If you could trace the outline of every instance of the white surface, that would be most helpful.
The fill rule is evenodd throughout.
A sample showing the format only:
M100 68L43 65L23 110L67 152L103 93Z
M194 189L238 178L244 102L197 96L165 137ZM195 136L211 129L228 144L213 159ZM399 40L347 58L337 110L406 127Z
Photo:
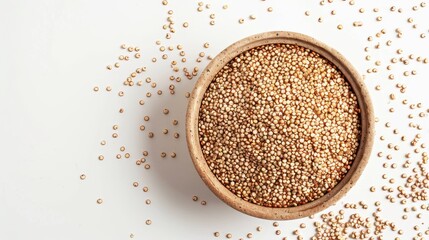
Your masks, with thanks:
M425 128L421 131L408 128L407 115L412 112L415 116L428 108L429 66L413 61L408 67L400 63L393 65L396 81L387 80L388 71L384 70L391 57L399 57L394 51L401 47L406 55L413 53L417 56L429 57L428 38L419 38L420 32L428 35L429 7L414 11L410 9L421 1L357 1L353 7L343 0L321 7L317 1L210 1L211 8L197 13L197 1L170 1L169 6L163 6L160 1L57 1L51 0L29 1L20 0L10 1L1 0L0 5L0 165L0 239L129 239L132 233L135 239L212 239L214 231L220 231L222 240L228 231L237 239L252 231L255 239L280 239L284 236L290 236L299 223L306 222L308 227L301 231L306 239L314 232L309 219L281 222L282 236L275 236L272 222L250 217L233 210L215 197L202 182L193 167L186 146L184 125L187 100L183 95L191 90L196 80L184 80L176 85L176 93L173 97L167 93L171 71L168 63L174 54L170 54L169 61L163 61L155 41L160 39L165 46L182 44L187 55L187 68L193 67L198 53L203 51L213 56L232 43L251 34L274 30L297 31L314 37L337 49L363 74L367 75L365 80L371 93L379 122L373 156L357 185L335 206L325 211L338 210L343 203L365 200L373 210L373 201L383 201L383 217L395 222L405 232L402 239L410 239L418 233L411 228L418 223L421 232L427 229L428 211L419 220L411 213L407 221L400 219L404 205L385 203L385 194L378 190L375 194L368 191L370 185L389 185L380 175L398 176L403 169L382 169L382 160L376 157L378 151L388 152L387 143L399 144L401 135L413 136L418 132L422 132L426 143L429 124L426 117L413 119ZM150 76L165 93L160 97L147 83L140 87L123 87L122 82L129 73L144 64L149 69L143 76ZM116 62L118 56L125 53L119 47L122 43L139 46L143 56L140 60L133 60L112 71L107 71L105 67ZM174 10L175 32L171 40L165 40L163 27L169 9ZM147 160L153 166L149 171L134 163L141 157L143 149L151 152ZM399 165L410 148L401 142L401 151L390 151ZM412 110L400 103L405 97L412 103L423 103L423 109ZM118 160L114 158L123 144L132 158ZM383 62L377 74L365 74L377 59ZM138 128L146 114L152 117L144 132L139 132ZM368 43L367 38L382 29L386 29L387 34ZM161 151L178 153L176 159L159 157ZM119 124L118 139L111 138L113 124ZM399 94L396 83L407 84L406 94ZM401 72L414 69L419 73L415 76L403 77ZM404 8L402 14L389 12L390 5ZM371 61L365 61L364 46L370 46ZM193 194L209 203L205 206L191 200ZM396 38L394 31L399 26L404 33L403 39ZM209 26L211 12L216 14L216 26ZM365 26L358 28L352 27L352 21L362 21ZM418 27L414 30L407 21L412 16ZM399 100L390 101L387 95L393 91ZM156 132L153 141L146 138L149 131ZM182 134L178 140L171 137L174 130ZM161 114L164 107L171 109L168 116ZM170 130L168 137L161 134L163 127ZM382 133L389 139L382 142L377 139ZM120 99L116 93L122 89L126 95ZM383 128L386 121L393 122L390 129ZM386 231L385 239L393 239L391 231ZM180 123L174 128L170 122L176 118ZM191 25L186 29L180 26L186 20ZM98 154L105 155L105 161L97 161ZM255 230L256 226L263 226L263 231L258 234ZM382 49L376 51L373 47L379 41ZM81 173L88 175L85 181L78 179ZM379 84L383 89L377 93L373 87ZM389 38L394 42L390 48L385 43ZM155 65L149 60L156 55L158 61ZM142 192L142 186L149 186L149 193ZM251 21L247 18L253 13L258 19ZM109 84L114 89L109 93L104 90ZM143 203L148 197L152 200L151 206ZM210 42L209 50L202 47L204 42ZM138 189L131 186L134 181L140 182ZM198 67L202 70L207 63L205 59ZM91 90L95 86L100 86L100 91L96 93ZM399 128L400 135L393 135L391 131ZM364 14L357 13L360 7L367 9ZM151 98L144 97L147 91L154 93ZM145 99L145 106L138 105L139 99ZM103 198L103 205L96 204L97 198ZM245 24L238 24L238 18L245 18ZM154 222L149 227L145 223L147 218ZM383 16L383 21L375 22L376 16ZM98 144L104 139L108 142L105 147ZM341 23L345 28L340 31L335 27ZM334 9L338 12L334 17L328 13ZM389 107L395 107L395 113L388 113ZM321 15L324 19L323 24L316 21ZM122 106L125 110L124 115L117 112ZM230 7L224 11L221 6L227 3ZM269 7L274 7L272 14L265 11ZM306 9L312 13L308 18L304 14ZM381 9L377 14L371 10L375 7Z

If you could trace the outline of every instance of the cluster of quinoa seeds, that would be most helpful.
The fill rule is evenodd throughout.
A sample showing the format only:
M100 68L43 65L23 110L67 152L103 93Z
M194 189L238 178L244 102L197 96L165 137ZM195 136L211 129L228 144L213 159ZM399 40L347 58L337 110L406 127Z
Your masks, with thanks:
M203 154L210 168L220 182L236 195L249 202L268 207L289 207L301 205L318 199L334 188L348 172L358 149L361 129L359 116L360 111L356 96L341 71L329 61L312 50L295 45L281 44L270 44L250 49L231 60L217 73L205 94L201 104L199 116L199 137Z

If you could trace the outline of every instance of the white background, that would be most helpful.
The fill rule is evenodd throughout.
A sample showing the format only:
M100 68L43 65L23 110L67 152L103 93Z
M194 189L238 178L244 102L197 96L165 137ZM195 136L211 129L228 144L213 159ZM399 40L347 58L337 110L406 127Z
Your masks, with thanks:
M410 239L418 233L428 229L429 211L422 211L422 219L416 219L417 212L410 213L407 220L402 219L404 205L388 203L379 187L390 184L380 176L384 173L400 182L399 174L403 172L411 173L411 169L382 169L385 158L377 158L377 152L391 153L398 166L405 161L404 154L413 150L408 143L415 134L421 133L426 144L429 124L426 118L416 116L428 108L429 71L428 66L410 59L410 65L392 64L395 80L387 80L389 73L386 68L391 58L410 55L429 57L428 37L423 39L418 36L422 33L428 35L429 7L412 10L412 6L419 5L421 1L383 1L357 0L353 6L342 0L321 6L318 1L283 1L277 0L207 1L212 8L197 12L197 1L172 0L164 7L160 0L92 1L19 0L11 1L1 0L0 8L0 239L129 239L131 234L137 239L212 239L214 231L219 231L223 240L226 233L233 233L233 239L243 238L251 231L256 239L296 239L291 233L302 222L307 223L307 228L300 231L307 240L314 232L311 218L281 222L279 228L274 228L271 221L257 219L235 211L216 198L202 182L194 169L186 147L184 122L187 102L184 94L191 91L196 79L190 81L183 77L182 82L176 84L176 95L168 94L169 76L173 74L168 62L173 60L180 61L177 51L171 52L167 61L162 60L156 41L160 40L164 46L182 44L188 60L184 66L193 69L198 52L213 56L234 42L249 35L272 30L295 31L309 35L337 49L364 75L378 117L376 141L370 162L356 186L336 205L324 212L337 211L347 202L365 201L370 207L368 211L354 210L364 216L370 216L374 208L374 201L382 201L382 217L395 223L405 233L400 239ZM138 78L151 77L158 87L154 90L147 83L140 87L127 87L122 85L123 81L135 68L147 65L147 72ZM128 53L118 47L123 44L141 47L142 58L123 63L119 69L107 71L106 66L116 62L119 55ZM170 40L165 39L165 31L161 28L166 22L167 10L173 10L176 32ZM134 162L142 156L142 150L150 151L146 162L151 164L151 170L146 170ZM400 102L406 98L411 103L422 103L424 108L413 110ZM121 145L131 154L131 159L116 159ZM367 74L366 69L375 67L376 59L382 62L376 74ZM160 158L162 151L167 153L176 152L177 158ZM398 83L407 85L407 91L403 94L394 86ZM398 152L386 148L388 143L398 144L401 148ZM407 127L411 121L424 127L421 131ZM417 76L403 77L402 72L417 70ZM393 239L397 234L388 230L384 233L385 239ZM209 25L211 12L216 14L214 27ZM389 7L403 8L403 13L390 12ZM400 28L404 35L400 39L396 37L395 28ZM387 31L380 39L374 36L383 28ZM363 21L363 27L352 27L353 21ZM391 93L397 94L397 100L392 101L387 97ZM419 158L417 154L412 154L412 167ZM368 189L373 185L378 187L376 193L370 193ZM409 17L413 18L417 28L406 22ZM419 206L424 202L412 203L408 202L407 207ZM171 131L167 136L160 133L165 127ZM197 65L202 69L207 65L208 59ZM155 133L154 140L147 137L149 130ZM170 115L161 114L164 108L170 108ZM172 137L173 131L181 134L179 140ZM383 127L387 120L393 124L391 128ZM409 141L402 142L398 139L404 134ZM139 131L140 124L146 124L145 132ZM171 124L173 119L179 119L178 127ZM142 121L145 114L151 117L149 122ZM405 52L401 55L395 54L398 47ZM120 135L116 140L111 137L114 131ZM189 27L185 30L181 24L189 21ZM103 162L97 159L99 154L106 156ZM194 194L200 198L198 202L191 201ZM143 106L137 104L141 98L147 103ZM149 227L144 223L149 218L153 223ZM390 39L394 43L389 47L384 43ZM238 18L246 19L244 24L238 24ZM205 42L211 43L208 49L202 48ZM114 124L120 125L116 132L111 128ZM98 198L103 198L103 204L95 204ZM145 199L151 199L152 205L145 205ZM282 230L280 237L273 233L278 229ZM158 58L157 64L151 62L152 56ZM144 97L148 91L152 92L152 98ZM399 130L398 136L391 133L394 128ZM420 225L419 232L412 229L414 225ZM107 93L104 89L110 85L113 90ZM416 115L414 119L406 118L409 113ZM158 88L164 92L160 97L156 93ZM126 94L120 98L117 93L122 90ZM254 229L258 226L264 227L260 233ZM340 31L336 27L339 23L345 27ZM91 91L96 85L100 88L99 92ZM80 174L86 174L86 180L80 180ZM382 15L383 21L377 22L375 18ZM133 181L139 183L138 189L132 186ZM207 201L206 207L200 204L201 199ZM150 187L148 192L141 191L144 186ZM226 11L221 8L224 4L230 5ZM362 7L366 9L365 14L357 11ZM367 54L371 55L371 61L364 60ZM125 108L123 115L118 113L119 108ZM104 147L99 144L102 140L108 141ZM251 14L256 15L256 20L248 19ZM366 45L370 50L368 54L363 51ZM373 89L377 85L381 86L380 92ZM394 114L387 111L391 107L395 108ZM274 8L272 13L266 12L268 7ZM372 12L372 8L380 8L378 13ZM374 46L379 42L381 46L377 51ZM336 10L336 16L330 15L331 10ZM373 36L374 41L367 41L368 36ZM378 140L381 135L386 137L385 141ZM323 24L316 20L323 16ZM311 16L303 15L308 10Z

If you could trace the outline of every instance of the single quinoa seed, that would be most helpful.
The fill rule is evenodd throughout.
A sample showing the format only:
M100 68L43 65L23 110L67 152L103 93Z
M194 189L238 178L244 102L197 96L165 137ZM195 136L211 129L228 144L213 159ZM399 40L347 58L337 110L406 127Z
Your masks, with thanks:
M359 115L360 111L357 99L345 77L332 63L311 50L294 45L280 44L272 44L254 48L239 55L226 64L214 77L201 102L198 131L203 154L208 166L222 184L237 196L247 201L258 205L270 207L285 207L298 206L316 200L332 190L347 173L356 155L359 142L361 128Z

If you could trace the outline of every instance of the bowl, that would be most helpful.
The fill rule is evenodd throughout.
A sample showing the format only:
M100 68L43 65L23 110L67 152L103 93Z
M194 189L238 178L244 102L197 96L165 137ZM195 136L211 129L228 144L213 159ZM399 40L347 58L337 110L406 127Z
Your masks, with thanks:
M186 130L187 142L191 158L196 169L201 178L214 194L234 209L249 215L265 219L278 220L286 220L307 217L325 209L335 203L349 191L359 178L366 165L370 155L373 143L374 131L374 122L373 109L369 95L360 75L348 61L338 52L332 48L311 37L298 33L292 32L276 31L261 33L247 37L231 45L216 56L204 70L198 80L191 95L187 111L186 120ZM316 52L336 65L343 74L351 86L357 98L360 109L361 135L356 157L353 162L350 169L343 178L332 190L321 197L311 202L294 207L275 208L262 206L245 201L227 189L216 177L210 169L203 155L199 140L198 125L200 105L204 95L212 80L222 67L235 57L243 52L262 45L273 44L277 43L284 44L295 44L307 48Z

